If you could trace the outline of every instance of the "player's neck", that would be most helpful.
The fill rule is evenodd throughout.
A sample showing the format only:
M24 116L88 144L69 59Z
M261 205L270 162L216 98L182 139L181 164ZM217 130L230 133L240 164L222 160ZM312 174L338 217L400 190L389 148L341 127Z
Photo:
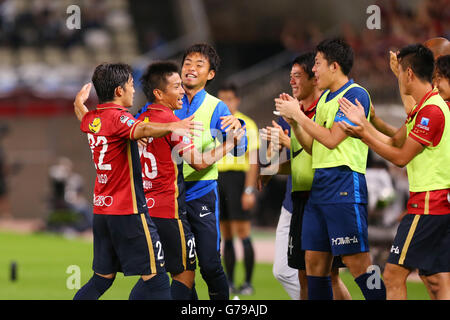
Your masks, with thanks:
M155 100L154 104L163 106L168 108L173 111L176 109L172 107L168 104L163 101L159 100Z
M203 84L202 86L193 88L190 88L184 87L185 92L190 104L192 101L192 100L196 94L205 88L205 87Z
M102 105L107 104L113 104L117 105L121 107L126 107L124 106L122 101L119 100L121 99L113 99L112 101L108 101L100 103L98 103Z
M337 77L330 85L329 88L330 92L335 92L345 85L349 80L350 79L346 76L342 74L338 76Z
M417 103L420 103L421 101L429 91L433 89L432 85L431 84L426 82L422 82L418 81L417 84L415 84L414 88L411 93L411 95Z
M304 111L306 111L320 96L321 92L319 89L315 88L311 94L307 97L301 100L299 100L299 102L303 107Z

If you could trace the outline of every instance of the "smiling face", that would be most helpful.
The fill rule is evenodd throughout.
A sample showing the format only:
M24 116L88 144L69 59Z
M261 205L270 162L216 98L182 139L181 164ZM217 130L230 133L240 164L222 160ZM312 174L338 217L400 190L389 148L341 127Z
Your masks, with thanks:
M292 90L292 95L299 101L304 99L310 95L314 92L315 82L316 82L315 77L309 78L309 75L305 71L303 67L296 63L292 67L290 75L290 83Z
M210 64L208 58L200 53L194 52L188 55L185 59L183 63L182 70L182 81L184 86L188 89L200 89L205 87L208 80L212 80L215 75L215 71L210 69Z
M181 81L181 76L177 73L173 73L165 78L167 83L164 90L159 89L155 89L154 93L156 98L156 102L166 106L173 110L181 109L183 104L182 99L185 93Z
M317 52L315 59L315 63L313 68L312 69L315 75L317 85L320 90L324 90L329 89L333 79L332 65L329 65L322 52Z

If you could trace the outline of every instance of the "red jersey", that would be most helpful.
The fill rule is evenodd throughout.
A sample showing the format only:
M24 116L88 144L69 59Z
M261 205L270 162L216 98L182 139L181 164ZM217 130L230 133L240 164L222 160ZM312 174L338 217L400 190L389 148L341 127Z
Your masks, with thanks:
M172 133L163 137L157 138L150 138L148 143L145 149L140 147L140 157L142 169L142 176L145 195L150 216L161 218L178 218L178 210L185 206L185 190L183 174L183 163L182 158L176 155L172 156L173 152L181 156L184 151L192 149L194 145L190 139ZM147 110L140 115L138 119L144 121L149 121L163 123L181 121L176 117L171 109L161 105L153 104L148 106Z
M409 135L414 140L425 146L436 146L440 141L444 132L445 120L444 114L438 106L429 104L422 108L418 113L414 126ZM435 190L424 192L410 192L410 196L407 205L407 212L411 214L445 215L450 213L450 189L443 189L441 190ZM427 94L407 118L406 122L411 121L415 116L419 107L424 101Z
M97 173L93 199L93 214L124 215L142 213L147 211L142 185L141 170L137 143L131 140L136 126L140 121L136 121L126 108L112 103L98 105L97 109L89 112L82 119L80 129L87 134L88 140L92 153L92 157Z

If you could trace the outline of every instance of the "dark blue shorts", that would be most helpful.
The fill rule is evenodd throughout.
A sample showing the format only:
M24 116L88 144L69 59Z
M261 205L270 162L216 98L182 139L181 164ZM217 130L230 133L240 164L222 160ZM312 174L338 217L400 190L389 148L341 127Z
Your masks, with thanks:
M220 239L219 216L219 199L217 189L216 188L198 199L196 199L186 202L187 214L188 221L195 238L196 250L200 269L208 270L208 266L214 269L220 268L221 263L220 256Z
M369 251L368 239L367 212L367 204L348 203L326 204L314 204L308 201L306 205L303 219L302 234L302 250L331 252L335 256L340 255L360 253Z
M409 269L419 269L419 273L425 276L443 272L450 272L450 214L444 215L424 215L407 214L403 218L398 228L397 233L393 242L388 260L389 263L403 266Z
M290 225L289 236L288 253L288 266L295 269L302 270L306 270L305 252L302 248L302 234L303 218L306 204L308 200L309 196L309 192L292 192L293 210ZM345 265L342 261L341 257L337 256L334 257L332 267L333 269L345 267Z
M119 272L123 272L125 276L138 275L147 275L166 272L163 249L157 231L156 226L147 214L117 215L106 215L94 214L93 222L94 248L93 271L99 274L109 274Z
M162 243L166 261L165 269L173 275L176 275L186 270L193 271L196 269L195 240L186 216L186 212L180 214L180 218L160 218L152 217L152 220L157 227L159 236Z

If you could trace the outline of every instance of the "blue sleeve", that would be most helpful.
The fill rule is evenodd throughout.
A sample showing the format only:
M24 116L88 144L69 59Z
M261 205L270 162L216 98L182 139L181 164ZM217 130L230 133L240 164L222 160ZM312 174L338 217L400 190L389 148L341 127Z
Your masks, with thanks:
M289 124L285 121L283 117L279 117L279 120L278 118L277 122L283 129L283 131L287 129L289 132L289 137L291 134L291 129Z
M279 117L279 120L278 118L277 122L282 128L284 132L287 128L289 137L291 136L291 128L289 124L285 121L283 117ZM288 148L286 148L287 159L289 160L290 158L290 149Z
M363 88L357 87L356 87L349 89L344 95L344 97L354 104L356 104L356 103L355 99L359 99L358 100L364 108L366 117L367 117L370 111L370 99L368 94ZM348 123L349 124L354 126L355 124L348 120L344 113L339 109L335 117L335 122L344 121Z
M223 139L222 141L226 140L226 134L225 129L227 128L221 129L221 121L220 117L232 115L227 106L224 102L220 101L216 107L213 113L211 120L211 135L215 138L220 131ZM240 156L246 153L248 143L247 139L247 135L245 132L245 136L241 140L239 144L233 149L231 153L235 156ZM246 123L241 119L239 119L243 127Z

